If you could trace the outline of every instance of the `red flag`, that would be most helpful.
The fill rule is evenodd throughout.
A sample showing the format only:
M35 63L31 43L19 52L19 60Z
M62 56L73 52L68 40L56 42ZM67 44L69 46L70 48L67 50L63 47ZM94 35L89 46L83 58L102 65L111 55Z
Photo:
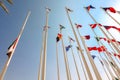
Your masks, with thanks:
M97 50L97 47L88 47L88 50L91 51L93 50Z
M114 52L114 56L117 56L116 52L115 54Z
M110 12L115 13L116 13L116 10L112 7L107 7L102 9L106 10L105 11L109 10Z
M98 25L96 24L90 24L90 27L93 29Z
M88 40L90 39L90 35L88 35L84 36L85 39Z
M82 27L82 25L78 24L75 23L77 29Z
M57 42L62 38L62 34L58 33L57 37L56 38L56 42Z
M100 52L101 52L106 50L107 49L103 46L101 46L97 48L99 53Z

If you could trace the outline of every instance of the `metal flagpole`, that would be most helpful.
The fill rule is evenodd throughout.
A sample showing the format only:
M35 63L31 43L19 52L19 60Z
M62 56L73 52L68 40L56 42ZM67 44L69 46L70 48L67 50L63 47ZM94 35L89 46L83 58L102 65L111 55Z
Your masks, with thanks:
M79 49L77 49L77 51L80 62L83 72L85 76L85 79L87 80L87 77L85 71L81 58L80 59ZM76 48L77 48L77 47L76 46Z
M92 80L93 80L93 78L89 68L84 56L82 50L81 51L82 48L81 47L78 39L74 29L73 26L72 22L69 15L67 8L65 8L69 21L71 25L72 30L76 39L76 41L80 50L79 50L81 54L83 61L84 64L87 72L88 74L89 79Z
M93 17L88 11L88 9L87 11L85 7L84 7L87 12L89 15L93 20L96 24L99 24L97 22ZM111 41L109 37L107 35L102 29L100 25L98 25L96 25L100 27L99 28L104 34L107 38L108 39ZM118 52L120 52L120 51L116 45L111 42L111 43Z
M89 52L85 43L84 40L80 34L80 33L77 28L77 31L79 35L79 37L80 37L84 47L87 53L86 53L92 66L94 72L96 76L97 80L102 80L101 76L100 75L94 62L92 56L91 58L90 52Z
M110 80L110 79L105 68L104 67L102 63L103 70L104 68L105 74L106 74L108 79ZM101 61L99 57L97 57L100 62L101 64Z
M60 80L60 75L59 66L59 62L58 59L59 61L58 57L58 53L57 42L56 43L56 53L57 65L57 74L58 80Z
M16 48L20 39L26 25L28 19L31 13L31 11L29 11L24 22L19 34L17 40L16 41L16 45L15 45L13 50L10 54L10 56L8 56L8 59L5 65L4 66L4 67L0 76L0 80L3 80L6 72L7 70L13 55Z
M42 44L40 52L40 60L39 67L38 76L38 80L42 79L41 78L42 65L43 55L43 51L44 43L43 45L44 41L44 32L43 30L42 37Z
M64 44L63 39L62 37L61 41L62 39L62 45L64 57L65 64L66 70L67 80L71 80L71 74L70 73L68 61L66 53ZM61 33L62 33L61 29L60 32Z
M43 56L42 69L41 79L44 80L46 80L46 69L47 55L47 45L48 31L48 15L50 11L50 9L48 8L46 8L46 23L45 28L46 26L44 39L45 40L44 43Z
M80 75L78 69L75 58L72 47L71 48L71 50L74 62L77 74L78 78L78 80L80 80ZM71 45L71 42L69 38L69 44Z

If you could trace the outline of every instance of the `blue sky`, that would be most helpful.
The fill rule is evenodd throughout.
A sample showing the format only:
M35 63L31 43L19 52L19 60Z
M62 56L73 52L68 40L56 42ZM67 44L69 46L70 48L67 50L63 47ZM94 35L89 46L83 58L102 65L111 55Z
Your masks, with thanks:
M63 24L66 28L63 32L63 37L65 45L66 46L69 44L68 39L68 35L74 38L73 33L70 26L65 10L66 6L73 10L73 13L70 14L73 24L76 23L83 25L83 27L79 30L82 35L86 35L90 34L93 38L94 37L93 33L90 28L88 24L90 24L94 23L92 19L90 17L86 12L83 7L90 5L90 4L96 7L96 9L95 10L91 10L91 14L95 17L96 20L102 24L111 25L115 25L119 27L115 22L100 9L100 7L106 7L113 6L116 10L120 10L119 7L120 1L116 0L104 0L106 1L100 0L58 0L60 1L52 0L13 0L14 4L10 6L6 1L5 4L11 13L7 14L0 8L0 71L1 71L7 59L6 53L7 51L8 46L12 43L17 36L23 23L28 11L31 10L31 15L28 20L28 22L21 38L16 49L8 69L5 76L5 80L37 80L38 75L38 71L40 51L41 46L42 42L42 28L44 27L45 23L45 8L47 5L50 9L51 7L51 12L49 14L49 21L48 23L51 28L49 28L48 34L48 38L47 59L47 76L46 80L56 80L57 78L56 63L56 43L55 45L56 41L55 39L59 30L59 24ZM64 62L62 50L61 42L59 42L59 58L60 72L61 80L66 80L66 78ZM72 77L73 80L77 80L77 78L72 56L70 52L67 53L70 66ZM80 76L83 76L77 53L75 48L77 44L72 42L75 53L76 60L79 68L80 74ZM85 42L89 46L98 46L95 40L91 38L91 40ZM102 79L106 79L106 76L104 76L104 72L101 68L100 70L101 66L100 64L98 67L101 74L105 78ZM102 33L96 28L95 30L99 36L103 36L104 37ZM97 52L91 52L91 54L99 55L98 54ZM111 30L111 32L117 32L117 33L114 34L119 34L116 30ZM99 62L96 58L95 63L95 64L99 64ZM116 37L117 40L120 40L120 36ZM118 17L118 21L120 16L119 15L115 18L117 19ZM116 14L112 14L113 16ZM84 76L83 79L81 80L84 80Z

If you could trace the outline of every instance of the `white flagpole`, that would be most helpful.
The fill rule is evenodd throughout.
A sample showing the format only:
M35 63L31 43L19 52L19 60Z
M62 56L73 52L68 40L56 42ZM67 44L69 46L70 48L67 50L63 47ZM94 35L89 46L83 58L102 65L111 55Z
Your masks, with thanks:
M18 41L17 39L16 44L13 50L10 54L11 54L9 58L8 56L8 59L4 67L0 76L0 80L4 80L4 77L6 72L8 68L13 55L16 48L20 39L24 29L26 25L28 19L31 13L31 11L29 11L25 20L22 27L20 32L18 36Z
M71 48L71 50L74 62L77 74L78 78L78 80L80 80L80 75L78 69L75 58L72 47ZM71 45L71 42L69 38L69 44Z
M45 30L45 34L44 41L45 39L44 43L43 56L42 69L41 79L44 80L46 80L46 69L47 55L47 45L48 31L48 16L50 9L48 8L46 8L46 23L45 28L46 26Z
M80 33L77 28L77 31L79 35L79 37L80 37L84 47L87 53L87 55L92 66L94 72L96 76L97 80L102 80L101 76L100 75L94 62L92 57L91 56L89 51L88 50L84 40L80 34Z
M58 57L58 53L57 42L56 43L56 53L57 65L57 76L58 80L60 80L60 73L59 66L59 62L58 59L59 61Z
M79 50L81 54L83 61L84 64L87 72L88 74L89 79L92 80L93 80L93 78L89 68L84 56L82 50L81 51L82 48L81 47L78 39L75 31L73 27L73 25L68 12L67 8L65 8L69 21L71 25L72 30L76 39L76 41L80 50Z
M82 55L79 54L79 50L77 48L77 51L80 62L83 72L85 76L85 79L87 80L87 78L84 67L82 61L80 57Z

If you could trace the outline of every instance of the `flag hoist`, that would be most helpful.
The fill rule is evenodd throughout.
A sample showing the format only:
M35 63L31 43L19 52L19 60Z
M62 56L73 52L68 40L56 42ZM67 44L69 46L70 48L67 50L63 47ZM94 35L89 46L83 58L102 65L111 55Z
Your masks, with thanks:
M77 37L77 35L75 31L71 20L69 14L69 12L74 12L68 8L65 8L67 15L68 18L73 32L77 43L79 48L79 52L81 53L82 59L86 69L89 79L89 80L93 80L93 78L87 63L85 59L84 55L82 51L82 49L80 45L79 41Z
M4 80L4 77L7 70L9 66L11 60L13 56L15 50L20 39L26 25L28 19L31 13L31 11L29 11L24 22L22 27L18 36L8 48L7 54L8 58L4 66L0 76L0 80Z

